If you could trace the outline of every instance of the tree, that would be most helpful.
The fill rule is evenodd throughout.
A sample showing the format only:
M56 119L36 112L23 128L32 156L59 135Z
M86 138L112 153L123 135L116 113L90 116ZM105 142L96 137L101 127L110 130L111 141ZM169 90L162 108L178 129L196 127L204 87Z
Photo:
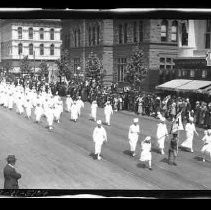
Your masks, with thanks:
M138 89L140 89L137 87L140 87L141 83L144 81L147 76L147 72L148 70L147 66L144 61L144 53L140 46L137 46L139 47L135 49L134 52L130 58L130 59L126 67L126 72L125 81L130 83L131 85L132 83L133 88Z
M70 66L69 57L69 51L67 49L63 49L65 50L62 50L61 54L61 58L55 61L56 64L58 68L58 76L64 76L68 79L66 80L70 80L71 76L72 76L72 72L70 71L69 64Z
M3 71L7 73L11 72L13 69L14 68L11 61L7 61L3 62Z
M103 66L101 61L97 56L97 55L91 52L89 55L87 60L86 61L86 65L85 69L86 73L86 76L89 77L97 79L97 80L102 79L103 74L104 76Z
M30 64L30 60L29 62L28 56L25 56L21 61L20 66L20 70L22 74L28 74L32 73L32 66Z
M39 64L39 69L38 74L43 77L48 77L49 71L49 69L47 63L45 61L41 61L40 66Z

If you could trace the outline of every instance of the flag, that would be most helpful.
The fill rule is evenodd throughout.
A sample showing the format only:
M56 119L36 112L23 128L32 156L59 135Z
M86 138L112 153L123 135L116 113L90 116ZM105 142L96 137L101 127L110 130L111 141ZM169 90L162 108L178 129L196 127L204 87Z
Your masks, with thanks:
M184 130L184 128L182 122L181 112L179 112L176 117L172 124L171 131L170 133L174 133L180 130Z

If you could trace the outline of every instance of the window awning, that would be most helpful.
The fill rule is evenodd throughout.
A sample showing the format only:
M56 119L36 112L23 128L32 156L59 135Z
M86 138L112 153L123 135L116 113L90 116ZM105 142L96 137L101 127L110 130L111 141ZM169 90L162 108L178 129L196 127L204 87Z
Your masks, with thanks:
M156 89L167 90L179 91L192 92L204 92L204 90L210 88L209 91L211 88L211 81L195 80L186 80L181 79L179 80L172 80L156 87Z

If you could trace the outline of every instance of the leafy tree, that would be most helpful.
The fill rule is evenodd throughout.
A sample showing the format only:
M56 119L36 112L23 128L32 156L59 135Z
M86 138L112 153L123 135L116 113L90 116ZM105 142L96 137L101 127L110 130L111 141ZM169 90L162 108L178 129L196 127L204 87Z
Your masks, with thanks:
M28 74L32 73L32 67L28 58L28 56L25 56L21 61L20 66L20 70L22 74Z
M40 66L39 64L39 69L38 74L43 77L47 77L49 73L49 69L47 63L45 61L41 61Z
M58 76L64 76L68 79L66 80L70 80L70 79L72 75L72 73L69 67L70 66L69 57L69 51L67 49L63 49L65 50L62 50L61 54L61 58L55 61L56 64L58 68Z
M7 73L11 72L13 69L14 68L11 61L6 61L4 62L3 63L3 71L5 71Z
M86 73L86 76L89 77L97 79L97 80L102 79L103 73L104 75L103 71L103 67L102 62L97 56L97 55L91 52L89 55L87 60L86 61L86 65L85 69Z
M140 89L138 88L145 79L147 77L147 73L148 69L147 66L144 61L144 53L140 46L134 50L134 52L130 58L130 59L126 67L126 72L125 81L130 83L136 89Z

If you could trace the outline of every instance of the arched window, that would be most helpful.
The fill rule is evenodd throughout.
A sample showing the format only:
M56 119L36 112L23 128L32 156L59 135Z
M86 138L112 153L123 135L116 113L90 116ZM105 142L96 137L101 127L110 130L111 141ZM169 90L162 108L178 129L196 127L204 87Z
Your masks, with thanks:
M101 44L100 43L100 26L98 24L97 29L97 45Z
M39 33L41 41L42 40L44 39L44 29L42 28L40 28Z
M29 35L29 39L33 39L33 28L29 28L29 32L28 30Z
M95 38L95 27L93 27L92 30L92 42L94 46L96 42L94 41L96 41Z
M54 44L51 44L50 49L50 55L54 55Z
M123 32L123 28L121 24L119 26L119 44L122 44L122 40Z
M91 27L89 27L88 30L88 34L89 46L91 46Z
M54 29L52 29L54 28L50 29L50 40L54 40Z
M163 20L161 23L161 41L167 41L167 35L168 25L168 21L167 20Z
M186 25L185 23L182 23L182 46L187 46L188 44L188 35Z
M77 47L77 32L78 31L74 30L74 46Z
M18 53L20 56L23 52L23 47L22 43L19 43L18 46Z
M29 55L33 55L33 44L29 44Z
M18 27L18 39L22 39L22 27Z
M44 45L42 44L40 44L40 55L44 55Z
M80 29L78 29L78 47L80 47Z
M177 21L173 21L172 23L171 32L171 41L176 42L177 40L177 35L178 31L177 28L178 30L178 25Z

